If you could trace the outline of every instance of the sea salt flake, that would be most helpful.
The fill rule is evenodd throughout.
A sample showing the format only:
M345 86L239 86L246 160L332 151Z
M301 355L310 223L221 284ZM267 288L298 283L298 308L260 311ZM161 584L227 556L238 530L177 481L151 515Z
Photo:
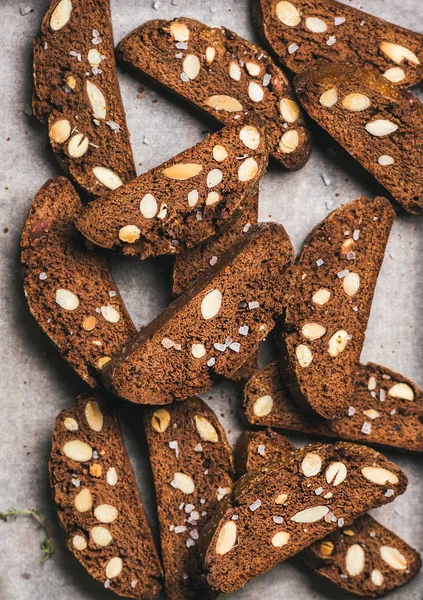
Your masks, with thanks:
M98 453L95 449L92 454L92 456L96 461L99 457Z
M316 264L318 268L319 267L323 265L324 263L325 262L321 259L317 259L319 260L316 260Z
M169 525L169 531L173 531L175 528L173 524Z
M334 514L330 511L328 511L324 517L324 520L329 523L330 522L336 522L337 520Z
M177 41L175 45L177 49L182 50L186 50L188 47L188 42L180 41L178 43Z
M210 265L213 266L216 264L218 259L217 256L212 256L212 257L209 262Z
M43 281L47 279L47 274L45 272L41 272L39 276L39 279Z
M337 273L337 277L340 279L344 278L345 277L349 274L349 270L347 269L343 270L342 270Z
M353 416L356 412L356 411L355 407L351 406L350 406L348 410L348 416Z
M221 352L225 352L227 348L226 344L216 343L215 342L214 347L215 349Z
M384 389L380 389L379 394L379 398L381 402L384 402L386 398L386 393Z
M197 211L196 214L196 219L199 221L203 220L202 219L202 215L201 211Z
M244 336L248 335L249 329L250 328L246 325L244 325L239 328L239 334Z
M271 80L271 75L267 73L266 73L263 78L263 82L262 82L264 87L266 87L270 84Z
M33 10L30 6L25 6L27 7L22 7L20 8L20 12L22 16L25 16L30 13L34 11Z
M377 535L376 534L375 531L371 531L369 534L370 537L373 538Z
M371 433L372 426L371 423L367 422L364 422L362 427L361 430L362 433L367 435Z
M257 452L260 456L264 457L265 455L265 445L260 444L257 448Z
M335 36L331 35L326 42L327 45L330 46L334 45L336 42L337 41Z
M288 45L288 53L290 54L294 54L299 48L299 46L295 43Z
M356 312L358 311L358 306L353 306L352 310Z
M393 489L389 489L384 493L385 497L389 498L393 496L395 492L394 491Z
M345 21L346 20L345 17L335 17L334 21L334 25L337 26L342 25Z
M248 306L249 310L257 309L261 306L260 305L257 301L251 301L253 302L248 302Z
M186 541L186 547L189 548L195 546L195 542L192 538L188 538Z
M233 515L231 518L231 520L238 520L239 516L238 518L238 515Z
M375 391L372 391L370 392L372 397L374 398L378 397L377 396Z
M110 582L108 578L104 583L104 588L108 589L110 585Z
M188 76L187 76L185 72L182 72L180 76L181 80L184 82L189 82L190 80Z
M194 509L195 508L193 504L189 503L187 503L184 508L185 512L188 514L190 514Z
M132 588L135 588L137 585L137 580L132 580L130 584Z
M202 498L201 500L200 498L200 504L205 504L206 500Z
M253 512L261 506L262 504L261 500L258 499L252 503L249 507L250 511Z
M207 512L206 511L202 511L201 516L203 517L207 516Z
M317 495L321 495L323 492L323 488L321 487L319 487L315 489L315 494Z
M278 516L273 516L272 519L276 524L281 524L283 521L284 520L282 516L280 516L276 515Z
M177 534L185 532L187 529L187 527L183 525L179 525L181 526L177 526L174 528L174 532Z
M102 38L99 36L95 36L91 41L92 44L94 45L98 45L102 43Z
M321 177L325 185L328 186L331 184L331 179L325 174L321 174Z
M193 530L189 532L189 533L192 538L192 539L197 540L199 539L199 534L197 529L193 529Z
M115 134L119 133L119 132L121 128L119 124L115 122L110 120L111 121L106 121L106 123Z
M250 223L246 223L243 228L243 233L247 233L250 228L251 228L251 224Z
M197 452L202 452L203 448L201 444L202 443L198 443L194 448L194 451Z
M391 417L392 416L396 414L396 409L395 408L391 411L390 412Z
M170 441L169 444L170 449L175 450L175 455L177 459L179 456L179 452L178 443L177 441Z
M338 527L343 527L344 525L344 520L343 518L339 518L337 523Z
M206 363L208 367L212 367L215 363L215 359L216 358L212 357L206 362L208 363Z
M240 349L240 343L236 342L232 342L229 346L230 347L228 348L237 353L239 353Z
M169 349L173 347L174 346L174 342L171 339L167 338L163 338L163 339L161 342L162 346L167 349Z
M340 574L340 578L344 579L348 579L348 576L345 574Z
M80 487L80 480L76 478L72 478L71 483L72 481L72 484L76 487Z
M48 43L46 42L44 42L43 46L44 50L48 49Z
M354 251L349 251L346 256L347 260L354 260L356 257L356 255Z

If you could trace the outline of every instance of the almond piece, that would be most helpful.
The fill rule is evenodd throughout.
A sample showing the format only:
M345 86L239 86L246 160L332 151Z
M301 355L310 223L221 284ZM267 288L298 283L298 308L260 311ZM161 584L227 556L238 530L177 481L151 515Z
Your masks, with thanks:
M188 27L184 23L176 22L170 23L170 30L171 34L175 41L180 42L184 42L189 40L189 31Z
M90 474L94 477L101 477L102 473L102 468L101 464L95 463L90 466Z
M320 554L324 557L329 557L333 552L334 548L334 544L330 541L325 541L321 543L320 548Z
M405 60L412 63L412 64L419 65L420 61L417 57L412 51L405 47L400 45L389 42L382 42L379 47L381 51L385 54L394 62L398 64Z
M207 174L206 183L208 188L212 188L218 185L222 182L223 176L223 174L221 170L216 168L217 169L213 169Z
M258 171L258 165L255 159L251 157L249 157L242 162L238 169L238 177L239 181L244 182L250 181L257 175Z
M200 343L193 343L191 347L191 352L193 357L196 358L200 358L204 357L206 353L206 349L204 345Z
M76 550L81 551L85 550L87 547L87 543L85 537L84 537L80 535L74 535L72 542L73 546Z
M365 95L361 93L349 93L342 101L342 105L348 110L354 112L360 112L369 108L371 104L370 99Z
M140 202L140 212L146 219L150 219L157 215L158 205L157 201L152 194L148 193L143 196Z
M283 546L287 544L290 538L290 533L283 531L279 532L278 532L272 537L271 542L274 547L278 548Z
M97 85L88 80L86 82L86 89L87 93L92 109L94 117L98 119L106 119L106 100L104 95Z
M235 546L237 534L237 529L236 524L233 520L226 522L221 529L218 535L216 543L216 554L220 555L222 556L226 554Z
M258 398L255 402L253 406L253 411L256 416L260 417L265 416L271 412L273 407L273 398L269 395L265 395Z
M310 365L313 359L313 356L311 350L306 345L302 344L300 344L295 348L296 357L301 367L306 368Z
M99 52L97 48L94 48L90 49L87 56L88 62L89 62L91 66L97 66L101 63L104 58L104 56Z
M343 330L339 330L333 334L328 343L328 350L329 354L333 357L337 357L345 349L350 337L347 331Z
M213 148L213 152L212 150L214 160L219 163L224 161L228 158L228 154L224 146L222 145L215 145Z
M389 389L388 394L392 397L412 401L414 400L414 392L412 388L407 384L402 382L395 384Z
M275 500L275 503L279 505L284 504L286 501L288 497L288 494L284 493L280 493Z
M405 79L406 75L403 69L399 67L393 67L386 70L383 75L385 78L394 83L397 83Z
M303 473L306 477L312 477L318 474L322 467L322 460L320 456L316 453L311 452L306 454L301 464L301 469Z
M213 47L210 46L206 48L206 52L205 52L207 64L210 65L213 61L215 57L216 51Z
M172 487L179 490L185 494L192 494L195 489L195 485L193 479L188 475L184 473L180 472L176 472L171 483Z
M229 68L229 77L235 81L240 81L241 75L241 69L237 62L231 61Z
M110 523L116 520L118 516L118 512L116 508L108 504L102 504L97 506L94 510L94 515L97 520L105 524Z
M346 568L347 573L352 577L356 577L363 571L365 564L365 554L363 548L358 544L354 544L349 547L347 551L345 560Z
M93 330L95 328L97 321L95 317L93 316L89 316L85 318L84 319L82 323L82 327L85 331L89 332Z
M342 282L344 291L347 295L351 297L356 294L360 287L360 278L358 274L350 272L343 278Z
M163 170L162 173L165 177L172 179L179 180L186 180L196 176L202 171L202 165L194 163L180 163L171 166Z
M83 156L87 152L89 145L89 138L80 132L79 134L73 135L68 144L68 153L71 157L75 158L79 158Z
M318 291L313 294L312 298L312 302L318 305L322 306L326 304L329 300L331 295L330 291L324 288L320 288Z
M378 485L384 485L388 483L393 484L397 484L399 480L398 479L397 475L384 468L371 466L369 467L364 467L361 471L363 476L368 480Z
M294 101L289 98L284 98L280 100L279 107L280 113L283 119L288 123L293 123L299 118L300 110L298 104Z
M205 320L209 320L216 316L219 312L221 307L222 301L222 293L216 288L206 293L202 300L201 305L201 315Z
M295 5L290 2L286 1L280 1L276 6L276 14L279 20L285 25L289 27L294 27L298 25L301 21L301 17L299 12Z
M103 356L97 361L97 365L98 369L102 369L104 366L106 364L111 361L111 358L107 356Z
M62 144L64 142L70 137L71 131L71 125L68 119L59 119L52 125L49 131L49 135L52 141L58 144Z
M328 484L332 484L333 486L337 486L341 484L345 480L347 476L347 468L345 464L341 462L334 462L329 465L326 471L325 477Z
M378 157L378 163L382 166L389 166L395 163L394 158L388 155L382 155Z
M327 26L325 22L321 19L316 17L308 17L305 21L305 25L307 29L308 29L314 33L322 33L326 31L327 30Z
M113 486L117 484L118 478L117 472L115 468L116 467L110 467L107 472L106 476L106 480L109 485Z
M84 488L75 496L74 503L76 510L81 513L86 512L92 508L92 496L90 491L88 488Z
M262 101L264 96L264 91L262 87L257 83L255 81L251 81L249 84L248 89L248 94L250 98L252 101L257 103Z
M253 150L257 149L260 143L260 134L258 130L254 126L246 125L241 130L239 135L240 139L245 146Z
M217 192L213 191L211 192L209 192L207 197L206 200L206 206L210 206L217 203L220 199L220 195Z
M121 241L128 243L135 243L140 237L141 230L137 226L133 225L126 225L119 230L118 236Z
M377 411L373 409L369 409L369 410L362 411L364 415L373 420L380 417L380 413Z
M110 169L101 166L93 167L93 173L97 180L101 183L106 187L112 190L114 190L123 185L123 183L119 177L115 172Z
M204 100L205 104L210 107L218 111L221 110L228 112L237 112L242 111L243 108L240 102L236 99L232 97L225 95L212 95Z
M95 544L99 546L104 547L108 545L112 540L112 536L107 528L100 526L94 526L91 531L91 536Z
M79 462L85 462L91 460L92 456L92 448L86 443L79 440L72 440L65 443L63 447L63 453L70 459Z
M110 304L106 305L104 305L100 308L102 316L103 316L105 320L111 323L115 323L119 322L120 318L120 314L116 308Z
M66 417L63 422L65 427L70 431L74 431L78 430L78 424L76 420L70 417Z
M248 72L251 76L256 77L260 75L261 71L261 66L258 64L254 62L246 62L245 66Z
M282 135L279 143L279 147L280 151L286 154L292 153L297 149L299 142L299 136L297 130L289 130Z
M322 93L319 99L320 104L324 107L329 108L333 106L337 103L338 98L337 96L337 92L335 88L332 88Z
M374 585L378 587L382 585L384 580L383 574L382 574L380 570L379 570L376 569L371 572L371 580Z
M87 422L89 426L93 431L100 432L103 427L103 415L97 402L93 401L89 401L86 405L85 410L85 415Z
M113 557L107 564L105 574L106 572L106 575L107 579L111 579L115 578L120 575L121 571L122 571L123 563L122 559L119 557Z
M320 505L313 507L300 511L293 516L290 520L299 523L312 523L316 522L320 520L329 512L329 508L327 506Z
M207 441L214 443L218 443L219 439L217 432L215 428L208 419L201 415L195 415L194 418L196 429L199 435L202 440Z
M378 119L374 121L367 123L365 126L366 131L372 135L376 137L383 137L389 135L393 133L398 129L398 125L388 120L384 119Z
M185 58L183 62L183 70L190 80L192 80L196 78L200 72L201 66L199 58L193 54L188 54Z
M302 328L302 333L305 338L312 340L316 340L322 337L326 332L326 328L321 325L317 323L306 323Z
M70 291L65 289L56 290L55 300L58 305L65 310L71 311L77 309L79 305L79 299L77 295Z
M57 31L61 29L69 22L73 6L71 0L60 0L53 12L50 18L50 27L53 31Z
M380 546L380 555L383 561L391 567L396 570L405 570L407 567L407 561L405 557L395 548L387 546Z
M188 204L191 207L195 206L197 204L199 197L198 190L195 189L195 190L190 191L187 196Z

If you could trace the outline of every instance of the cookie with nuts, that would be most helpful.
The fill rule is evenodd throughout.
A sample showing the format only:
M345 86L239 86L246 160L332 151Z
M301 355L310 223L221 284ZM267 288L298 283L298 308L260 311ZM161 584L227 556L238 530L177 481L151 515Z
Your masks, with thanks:
M254 125L233 125L211 135L195 146L184 151L175 157L126 184L105 198L99 198L88 205L77 220L77 227L92 242L105 248L112 248L143 259L151 255L176 254L203 242L218 232L248 206L258 184L267 167L268 157L266 143L262 128Z
M74 219L83 206L71 183L63 177L47 180L36 195L23 229L21 240L21 257L24 291L31 313L62 356L86 383L93 387L99 383L99 372L112 355L119 351L128 339L137 332L128 313L105 260L96 250L89 249L74 226Z
M204 530L200 542L200 553L202 560L204 580L216 591L231 593L256 577L268 571L277 564L293 556L314 542L343 527L370 509L390 502L405 491L408 479L397 466L371 448L340 442L334 445L326 444L308 446L288 454L285 460L270 461L246 474L235 483L233 495L224 499ZM321 488L323 493L316 495L315 490ZM245 560L253 555L256 560Z
M82 0L51 0L50 6L43 20L40 33L34 40L33 68L34 72L33 111L41 122L48 121L50 143L60 163L74 181L91 196L102 196L136 176L129 135L117 75L109 0L86 1Z
M315 542L298 555L313 572L327 579L339 588L357 596L376 597L383 595L408 582L417 574L421 565L420 554L393 532L383 526L369 515L365 514L357 518L352 525L342 527L322 540ZM237 472L242 475L250 469L262 466L269 460L284 460L288 452L296 449L287 438L270 429L244 432L238 440L236 454ZM320 487L315 489L316 496L320 496L324 489ZM336 486L336 474L331 485Z
M282 371L292 397L304 408L328 419L338 418L346 414L353 394L355 377L364 340L374 292L386 245L395 214L388 200L379 197L372 200L361 197L338 208L311 231L300 254L288 299L285 320L279 338L283 356Z
M164 408L151 408L144 413L144 422L155 486L165 580L166 593L169 600L188 600L198 597L197 542L203 528L224 496L231 493L233 482L233 462L232 451L223 428L212 410L200 398L192 397L181 404L173 404ZM211 597L204 590L201 598Z
M257 115L262 121L265 128L270 153L288 169L297 169L303 166L309 157L311 146L311 138L301 109L291 85L283 72L262 49L223 27L209 27L198 21L182 17L172 21L156 20L147 22L133 31L118 44L118 57L208 114L225 125L236 123L248 123L253 115Z
M147 521L132 469L114 410L106 406L99 393L81 394L72 407L61 412L56 419L49 465L51 487L59 519L64 531L67 546L88 573L118 595L127 598L151 600L157 597L161 589L162 570L149 525Z
M244 408L247 419L251 424L271 427L326 437L390 447L410 451L423 452L423 392L409 379L385 367L372 363L358 364L353 394L350 400L350 404L344 416L335 420L327 420L317 416L305 414L292 399L282 377L280 366L277 362L272 362L258 372L247 382L244 392Z
M408 87L417 83L423 78L423 36L335 0L258 0L253 4L255 21L264 38L282 63L294 73L299 73L309 68L312 62L349 62L374 71L382 75L388 81L402 87Z
M423 158L418 149L423 142L423 106L410 92L401 90L383 76L353 65L332 63L317 66L296 76L294 82L296 90L302 104L312 118L352 155L393 197L406 210L414 214L420 213L423 209Z
M199 276L205 272L218 261L220 257L247 233L251 226L257 223L258 217L258 191L255 192L247 208L225 228L220 231L217 235L183 253L175 256L173 272L173 295L177 296L185 290ZM254 353L235 373L231 374L230 378L236 381L248 380L257 371L257 353Z
M194 394L209 389L213 382L212 375L229 376L240 368L247 358L257 350L260 343L273 327L285 304L285 296L291 277L293 250L290 240L283 227L275 223L262 223L255 226L213 267L201 276L162 313L138 333L103 370L105 384L113 393L132 402L157 405L185 399Z

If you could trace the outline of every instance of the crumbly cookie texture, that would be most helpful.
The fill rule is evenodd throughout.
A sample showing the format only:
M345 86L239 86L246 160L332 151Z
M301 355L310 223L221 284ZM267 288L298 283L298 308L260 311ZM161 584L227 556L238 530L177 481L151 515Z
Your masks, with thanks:
M282 370L292 396L302 407L329 419L345 416L354 390L354 381L364 340L374 292L386 245L395 214L388 200L381 198L371 200L361 197L342 206L334 211L310 233L300 254L288 299L285 322L279 336L282 352Z
M336 420L329 420L303 413L292 399L284 382L278 362L272 362L262 369L247 382L244 392L244 411L249 422L256 425L275 427L280 429L308 433L326 437L386 446L411 451L423 452L423 392L409 379L387 368L373 363L359 364L357 369L354 389L349 406L344 416Z
M59 519L64 530L66 545L91 576L118 595L136 599L149 600L157 597L161 589L162 570L149 525L146 518L133 473L114 411L108 408L99 394L82 394L70 409L62 411L56 419L49 465L50 481Z
M63 357L78 374L92 387L98 384L100 371L110 358L137 332L128 313L104 258L94 250L88 248L74 226L75 217L82 208L80 200L71 183L63 177L48 180L36 195L23 229L21 240L21 257L24 291L32 315Z
M172 21L156 20L148 22L137 28L118 44L119 57L180 96L188 100L223 124L247 123L252 115L258 115L265 127L270 153L289 169L297 169L304 165L309 156L311 148L311 138L301 109L291 85L282 71L262 49L223 27L211 28L196 20L184 18L179 18Z
M215 590L229 593L241 587L254 578L268 571L278 563L289 558L311 544L355 519L368 510L390 502L405 491L408 479L397 466L371 448L340 442L335 444L309 446L288 454L285 460L269 461L263 466L249 472L236 482L232 497L225 498L203 532L200 544L204 580ZM322 487L322 494L316 495L315 490Z
M76 183L92 196L102 196L133 178L136 174L122 100L117 77L109 0L52 0L41 26L41 32L34 40L33 70L34 74L33 112L43 122L48 121L50 143L60 163Z
M226 252L250 230L251 226L257 223L258 217L258 190L253 195L249 204L230 224L215 236L181 254L175 256L173 272L173 293L175 297L182 293L199 276L206 272L210 267L215 265ZM250 378L257 370L257 364L258 358L256 351L236 372L230 375L231 380L242 381ZM245 335L249 333L245 330Z
M298 95L304 107L312 118L351 154L393 197L406 211L416 214L423 210L423 158L418 149L423 143L423 106L409 91L402 91L384 77L356 66L347 64L324 64L303 72L295 77L294 83Z
M144 422L156 492L166 591L169 600L188 600L198 597L197 543L202 530L223 497L231 493L233 484L233 456L225 432L213 411L199 398L193 397L180 404L175 404L162 408L150 408L144 414ZM202 598L211 597L204 589Z
M356 519L352 525L347 523L322 540L317 541L300 553L299 557L308 565L312 572L326 578L339 588L358 596L371 597L381 596L406 583L416 575L421 565L420 554L393 532L384 527L369 515L363 515ZM295 448L287 438L270 429L244 432L238 440L236 456L238 473L242 474L250 469L262 466L269 460L284 460ZM337 485L342 475L339 465L327 471L333 487ZM314 489L316 496L321 496L325 490L321 487ZM281 521L277 516L275 521Z
M349 62L378 72L388 81L402 87L408 87L419 82L423 76L423 36L383 20L335 0L259 0L254 3L256 24L267 42L283 64L296 74L310 67L312 62Z
M105 384L117 395L132 402L150 404L165 404L177 400L183 400L195 393L205 391L211 387L213 374L227 376L239 369L246 359L252 354L274 326L285 305L285 295L290 282L293 250L290 240L283 227L275 223L262 223L251 228L242 241L232 248L221 261L200 277L161 314L130 341L126 346L103 370Z
M198 144L123 186L105 198L98 199L88 205L77 220L77 227L92 242L106 248L111 248L142 258L152 255L165 254L177 254L200 243L214 235L247 207L260 179L267 167L268 158L263 129L254 125L234 125L209 136Z

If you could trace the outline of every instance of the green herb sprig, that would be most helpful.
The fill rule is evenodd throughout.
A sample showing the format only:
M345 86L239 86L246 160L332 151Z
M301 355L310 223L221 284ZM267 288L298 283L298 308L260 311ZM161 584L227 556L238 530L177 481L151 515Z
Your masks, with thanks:
M40 545L40 547L43 552L43 556L40 562L43 563L49 559L53 554L56 548L55 543L50 534L50 530L46 519L42 517L39 511L35 509L27 509L25 510L13 508L6 512L0 512L0 519L6 522L9 520L16 520L17 517L22 516L30 516L37 522L44 532L45 536Z

